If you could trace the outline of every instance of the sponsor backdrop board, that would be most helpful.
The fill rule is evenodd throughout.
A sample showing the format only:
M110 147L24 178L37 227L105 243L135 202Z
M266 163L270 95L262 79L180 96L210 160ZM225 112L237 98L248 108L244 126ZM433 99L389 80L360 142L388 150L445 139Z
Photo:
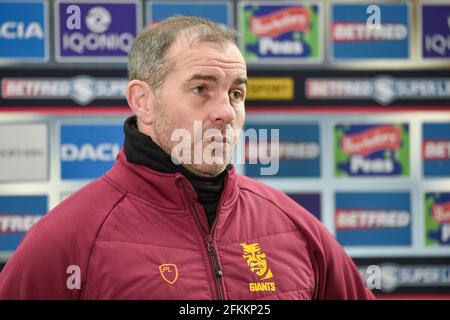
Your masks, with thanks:
M418 257L414 258L408 257L402 258L382 257L376 258L357 258L355 261L362 276L368 284L376 285L374 292L382 298L422 299L449 299L448 293L450 292L450 260L447 258L430 258Z
M121 124L115 125L97 124L99 125L80 125L62 124L60 128L60 145L61 179L93 179L100 176L113 166L116 157L122 147L124 139L123 128Z
M193 10L220 23L233 25L245 33L241 45L249 64L247 125L260 129L279 129L281 159L275 176L261 176L261 169L268 166L261 163L237 166L238 170L287 193L317 217L343 244L348 253L365 267L385 262L381 294L408 294L448 292L449 284L448 206L450 190L449 149L450 100L448 4L443 1L378 2L373 3L310 1L206 1L196 3L181 0L176 9ZM173 13L175 1L3 1L0 6L0 62L8 62L1 65L0 110L44 110L58 113L0 113L0 167L5 168L0 175L0 197L10 199L2 210L1 219L0 258L5 260L16 245L11 245L11 233L17 241L37 218L110 167L123 139L120 127L127 109L124 94L127 82L126 58L131 40L144 25ZM336 153L341 144L336 142L336 131L339 125L349 139L346 146L347 157L358 157L352 173L349 162L339 177L336 173ZM380 5L383 30L357 31L370 15L361 11L370 5ZM42 209L38 212L14 207L22 203L31 203L30 207ZM245 159L245 142L239 146ZM11 4L21 8L11 13ZM21 133L27 133L30 139L21 139ZM28 197L40 198L41 205ZM304 109L318 113L303 113Z
M410 194L406 192L377 193L341 192L337 192L335 198L335 221L336 237L341 244L345 246L408 246L412 244L411 233L411 222L412 218L411 211Z
M0 183L27 181L44 181L48 179L48 173L49 161L48 163L49 145L48 128L46 123L19 122L17 123L0 123Z
M410 8L408 3L394 3L384 4L380 3L360 4L347 4L333 4L331 9L332 20L330 26L330 30L332 41L332 57L337 60L374 59L408 59L410 55ZM377 24L369 18L368 12L379 13L379 23Z
M449 20L450 14L450 4L438 3L431 4L424 1L419 11L421 19L419 28L421 28L421 49L422 58L427 60L442 59L450 59L450 24Z
M262 156L272 155L271 150L279 152L281 157L277 171L274 176L264 176L260 174L262 168L268 166L260 163L237 166L238 170L283 191L317 217L336 237L350 255L356 258L413 256L430 257L450 257L448 222L448 208L450 189L450 178L442 172L439 176L425 176L424 165L425 160L420 155L425 141L437 141L427 153L428 157L445 154L447 145L438 141L446 141L447 122L443 121L450 113L443 111L428 112L393 113L385 114L368 112L364 116L371 120L361 124L361 114L352 113L336 114L282 113L272 113L270 117L263 113L248 112L246 129L267 130L267 136L273 138L272 129L279 129L279 149L271 149L272 145L267 143ZM1 181L0 186L0 197L35 196L48 198L48 205L40 215L60 202L63 196L69 195L105 172L113 164L114 158L123 143L122 125L125 115L76 115L66 114L42 115L1 113L0 118L0 128L17 125L15 133L6 134L12 137L22 130L44 141L47 134L46 156L49 170L46 174L44 168L31 172L20 181ZM359 170L356 175L335 176L335 130L340 126L346 126L354 130L342 131L354 140L350 150L356 149L362 154L380 154L382 163L389 158L402 169L391 174L368 174ZM410 137L408 159L403 161L398 151L404 141L402 131ZM384 151L366 153L376 147ZM245 152L245 143L241 141L239 148ZM40 135L28 130L40 128ZM4 251L1 257L7 259L9 251ZM33 175L39 175L39 180L32 180ZM8 155L2 149L0 156ZM432 133L427 131L428 126L432 127ZM249 150L251 140L246 141ZM410 171L405 171L408 163ZM42 151L34 152L40 156ZM255 159L260 160L258 152Z
M422 129L422 148L423 170L423 175L426 177L450 177L450 121L445 123L424 123Z
M307 210L312 214L320 221L322 216L321 211L321 194L319 193L288 193L289 198L290 197L299 204Z
M427 246L450 246L450 192L444 192L440 193L436 192L430 192L425 194L425 236Z
M259 62L284 64L289 63L320 62L323 56L323 52L322 36L323 32L322 17L322 7L320 3L316 2L308 2L304 3L292 2L239 2L239 15L240 31L243 36L241 45L244 56L249 63Z
M392 176L409 177L409 128L407 124L339 124L334 127L335 153L335 173L337 177L351 176L353 177L376 176Z
M48 50L49 44L49 38L47 5L46 1L2 1L0 3L0 62L5 61L17 61L44 62L48 60L49 54Z
M245 144L244 148L246 164L245 169L245 174L252 177L264 176L269 177L320 177L320 147L319 126L316 124L294 124L290 125L286 124L277 124L254 125L248 120L245 129ZM274 155L278 155L279 160L279 164L275 165L273 161L269 161Z
M47 196L43 195L0 195L0 258L5 255L15 250L23 236L31 227L38 220L48 211Z
M147 25L155 24L169 17L178 15L189 16L195 16L205 18L224 26L233 27L233 13L232 11L233 7L231 1L216 1L212 2L200 1L191 1L187 2L177 1L147 1Z
M131 49L131 45L138 32L141 28L141 21L140 17L141 7L139 1L122 1L118 0L110 1L101 0L97 1L79 0L75 1L67 0L58 0L55 4L55 50L56 60L60 62L96 62L100 61L105 62L109 61L114 62L122 61L126 63L128 53Z
M369 109L382 107L389 111L393 107L408 110L416 106L425 111L431 108L450 108L450 74L444 70L434 71L390 71L386 70L372 71L339 71L305 70L301 72L290 70L254 70L250 68L248 73L249 81L249 94L246 104L247 110L255 109L260 110L265 108L273 110L288 108L293 111L301 111L306 108L322 109L361 108ZM5 107L49 107L78 106L101 107L122 106L127 108L125 92L128 81L126 71L111 69L76 69L72 67L63 70L55 69L34 68L26 71L8 68L2 69L0 75L0 108Z

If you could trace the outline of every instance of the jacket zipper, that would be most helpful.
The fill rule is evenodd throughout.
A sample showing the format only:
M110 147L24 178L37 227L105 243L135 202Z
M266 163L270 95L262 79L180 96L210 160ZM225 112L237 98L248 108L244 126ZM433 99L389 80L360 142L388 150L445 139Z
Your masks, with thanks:
M210 260L212 263L213 270L217 295L219 300L224 300L224 294L222 285L221 280L223 273L218 260L216 248L214 246L211 234L214 229L218 216L215 220L211 229L211 232L207 233L202 226L198 216L198 212L193 204L189 198L186 194L182 181L178 179L177 184L181 189L185 195L191 212L193 213L195 220L205 241Z

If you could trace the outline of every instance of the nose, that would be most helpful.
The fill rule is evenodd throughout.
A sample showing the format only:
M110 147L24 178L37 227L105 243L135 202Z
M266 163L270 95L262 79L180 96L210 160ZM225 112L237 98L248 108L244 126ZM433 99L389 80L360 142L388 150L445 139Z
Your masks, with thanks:
M235 109L231 103L229 97L227 93L217 98L212 107L211 114L210 112L211 122L219 124L228 124L232 122L236 117L236 113Z

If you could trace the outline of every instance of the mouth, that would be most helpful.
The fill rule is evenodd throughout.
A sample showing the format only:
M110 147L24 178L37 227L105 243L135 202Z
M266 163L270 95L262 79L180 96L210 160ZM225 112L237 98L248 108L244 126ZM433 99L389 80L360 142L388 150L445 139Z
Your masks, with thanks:
M215 146L223 146L228 145L231 143L230 139L226 136L219 135L215 135L215 136L206 137L204 140L208 143L207 144Z

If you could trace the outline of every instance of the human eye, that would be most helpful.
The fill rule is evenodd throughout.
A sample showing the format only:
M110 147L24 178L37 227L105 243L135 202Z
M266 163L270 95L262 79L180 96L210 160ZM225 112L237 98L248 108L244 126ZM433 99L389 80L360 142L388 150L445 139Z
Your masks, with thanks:
M231 91L230 91L229 95L230 95L231 100L243 100L243 94L241 90L235 89Z
M193 90L194 93L198 95L203 95L205 94L207 89L206 88L205 86L196 86Z

